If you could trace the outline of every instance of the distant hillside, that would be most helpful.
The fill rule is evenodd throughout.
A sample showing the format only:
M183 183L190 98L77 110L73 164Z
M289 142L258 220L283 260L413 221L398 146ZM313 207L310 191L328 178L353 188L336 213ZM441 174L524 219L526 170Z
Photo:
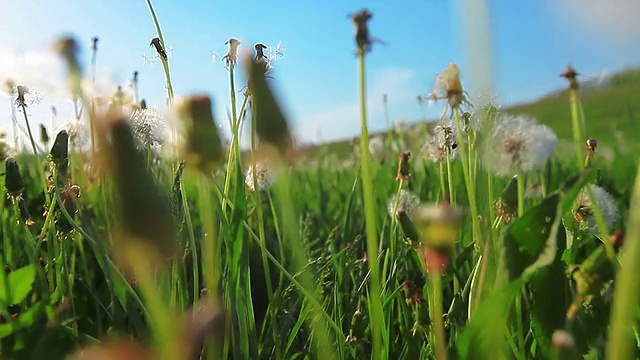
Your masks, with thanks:
M640 141L640 109L640 67L621 71L608 77L604 82L597 81L585 82L581 84L580 95L586 120L588 137L595 138L602 144L612 143L620 135L631 141ZM551 127L561 139L572 139L572 128L570 111L567 90L559 89L535 101L504 108L506 112L514 114L525 114L535 117L538 121ZM329 152L339 155L349 154L359 144L358 137L325 144L305 146L301 152L313 154L322 154ZM413 129L419 129L421 124L415 124Z
M636 124L640 116L640 68L633 68L612 75L603 85L587 84L581 88L580 94L587 125L587 136L603 141L611 141L615 139L615 132L618 131L628 139L640 139L640 124ZM554 130L560 138L571 139L572 133L570 110L567 91L557 91L532 103L522 104L506 109L509 113L531 115Z

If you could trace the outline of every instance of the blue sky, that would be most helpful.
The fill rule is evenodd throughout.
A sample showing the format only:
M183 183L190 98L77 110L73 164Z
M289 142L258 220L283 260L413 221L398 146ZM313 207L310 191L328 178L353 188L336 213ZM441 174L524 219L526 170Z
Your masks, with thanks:
M300 140L317 141L353 136L359 132L353 29L347 15L366 6L374 15L370 27L372 34L388 44L376 45L367 59L370 123L372 130L384 129L385 123L381 104L383 94L388 94L390 119L404 118L413 122L422 116L415 98L432 90L435 75L453 61L460 65L464 83L472 94L488 93L504 106L533 99L565 85L558 75L570 61L586 78L640 64L639 27L636 20L640 12L638 0L591 0L487 1L488 24L481 16L480 0L337 1L300 1L286 0L263 2L250 1L156 0L154 4L168 46L172 46L170 65L176 94L207 93L213 97L218 123L226 124L226 109L229 105L228 73L219 58L226 53L225 41L231 37L239 39L246 50L258 41L272 47L281 42L286 55L273 63L276 89ZM1 0L0 21L0 55L14 54L17 59L30 58L29 66L41 66L40 62L26 55L26 51L46 52L57 35L74 33L84 46L83 57L89 63L91 36L99 36L98 73L112 84L126 86L133 70L140 72L140 93L152 106L160 108L166 103L164 76L160 65L144 66L140 54L154 55L148 43L156 34L145 0L76 1L72 0ZM30 110L35 122L49 123L48 98ZM4 96L0 100L0 127L9 130L9 100ZM0 57L0 78L10 76L11 67ZM60 117L70 117L71 107L67 104L59 107ZM435 105L427 114L432 117L440 113L442 107ZM218 61L211 61L213 52L219 55Z

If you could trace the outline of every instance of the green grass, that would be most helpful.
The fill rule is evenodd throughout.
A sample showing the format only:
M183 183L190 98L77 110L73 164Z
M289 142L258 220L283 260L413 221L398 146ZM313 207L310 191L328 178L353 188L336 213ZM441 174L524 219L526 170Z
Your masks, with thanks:
M261 62L240 59L231 67L229 89L235 136L243 120L251 129L251 150L241 154L237 139L223 152L207 97L195 96L174 104L186 126L186 146L175 157L146 147L135 148L126 117L111 118L120 108L91 112L92 119L110 126L96 127L97 153L73 151L61 134L49 155L22 153L6 160L0 184L5 196L0 212L0 259L6 270L0 273L0 357L8 359L31 358L63 359L84 349L86 358L139 358L184 359L253 358L532 359L604 358L606 348L612 359L635 359L640 353L637 327L638 293L633 277L637 266L638 211L629 204L638 202L637 157L633 120L637 111L640 70L630 70L613 77L609 85L581 92L588 137L594 135L610 155L597 151L588 169L576 169L573 152L560 149L538 171L518 174L521 182L488 174L480 148L464 140L485 139L487 128L457 137L465 152L451 161L450 185L441 187L443 166L427 161L417 152L426 139L422 130L376 134L385 140L384 152L368 156L365 137L296 151L291 146L288 122L267 83ZM561 139L572 140L570 103L563 91L533 103L504 110L532 115L553 128ZM621 214L604 235L586 230L582 221L605 214L603 205L578 207L575 202L587 184L597 184L611 194ZM402 173L411 176L398 182L398 154L391 148L403 137L415 153ZM397 212L401 190L413 192L419 200L420 211ZM628 226L631 246L610 245L607 236ZM247 97L236 100L236 73L245 73L249 79ZM256 159L267 161L275 181L260 187L262 179ZM546 194L525 194L527 187L544 183ZM573 345L560 346L558 330L573 339ZM167 89L171 89L168 60L164 61ZM364 85L367 74L363 65L359 77ZM366 135L366 110L363 106L362 124ZM618 138L610 124L623 134ZM249 168L255 176L244 177Z

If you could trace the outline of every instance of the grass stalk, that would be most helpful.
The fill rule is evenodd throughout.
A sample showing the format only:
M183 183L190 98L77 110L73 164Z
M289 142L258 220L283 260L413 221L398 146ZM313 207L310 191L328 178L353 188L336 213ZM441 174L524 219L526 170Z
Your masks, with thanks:
M370 294L372 306L370 314L372 322L371 332L373 347L372 359L380 359L382 355L383 312L380 294L380 285L378 255L378 245L376 219L376 208L373 187L368 139L369 139L367 121L366 90L365 52L363 48L358 48L357 52L359 75L360 102L361 122L361 134L360 138L362 162L361 170L362 174L362 182L365 212L368 263L370 272Z
M640 238L640 168L635 180L630 206L630 212L627 224L625 237L629 240L623 248L621 258L622 267L618 273L615 282L616 286L613 298L613 306L611 314L611 322L606 353L608 359L624 360L636 358L637 349L634 349L634 339L632 335L632 327L636 325L637 319L636 315L640 298L640 288L637 282L637 277L640 272L640 243L636 240Z

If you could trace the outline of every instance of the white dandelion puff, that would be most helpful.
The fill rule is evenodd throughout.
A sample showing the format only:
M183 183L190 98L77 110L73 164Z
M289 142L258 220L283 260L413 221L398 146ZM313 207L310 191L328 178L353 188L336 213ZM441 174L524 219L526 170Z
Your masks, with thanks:
M69 137L69 142L72 148L78 150L82 149L89 144L90 140L90 131L87 125L83 121L77 120L71 120L62 125L62 127L57 131L66 130Z
M594 213L593 202L595 200L607 227L609 229L615 224L618 219L619 215L615 200L612 195L602 188L590 183L589 188L593 196L593 200L589 195L589 193L585 187L576 199L573 209L575 220L579 222L583 228L590 232L594 233L598 233L598 228Z
M260 162L255 164L256 177L255 186L254 185L254 177L253 172L254 166L252 165L247 168L245 172L245 183L250 191L255 191L256 189L260 191L268 189L275 181L275 175L266 162Z
M558 143L558 139L554 132L547 126L536 123L534 119L526 116L518 116L504 115L497 120L489 134L484 148L485 166L497 175L504 176L512 176L518 173L525 173L535 170L547 160L555 150Z
M382 138L378 137L374 137L369 140L369 152L373 155L381 155L384 151L384 142Z
M404 213L408 215L411 215L415 209L419 206L420 202L419 196L412 192L404 189L403 188L397 196L393 196L388 200L387 207L388 212L391 217L397 216L400 214Z
M447 147L443 144L434 139L429 139L426 143L421 150L424 156L424 158L435 163L440 163L446 161L447 157ZM449 158L454 159L457 155L457 148L456 147L452 148L449 148Z
M137 109L130 115L130 122L132 129L134 135L140 145L146 147L157 147L164 144L166 137L167 129L166 124L162 116L154 109Z
M410 125L406 119L401 118L396 120L395 120L393 124L394 131L399 134L401 134L405 133L409 131Z

